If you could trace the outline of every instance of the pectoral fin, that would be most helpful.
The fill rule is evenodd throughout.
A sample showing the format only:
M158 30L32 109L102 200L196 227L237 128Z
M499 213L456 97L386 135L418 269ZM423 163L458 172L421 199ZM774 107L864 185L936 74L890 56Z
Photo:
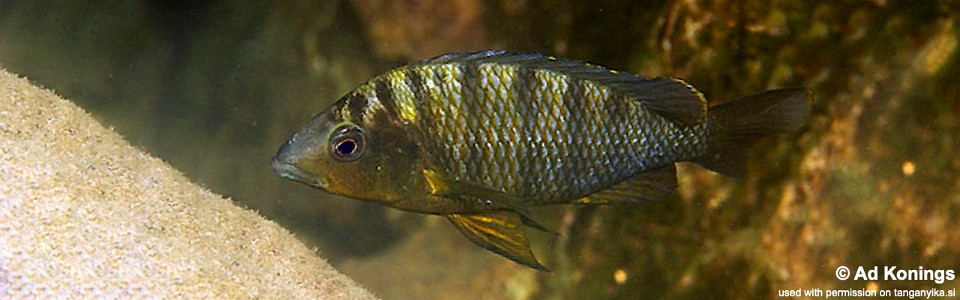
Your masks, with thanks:
M424 174L431 189L432 194L442 197L457 198L467 200L469 198L485 205L491 205L495 208L507 208L514 209L523 206L521 200L513 196L497 190L481 185L469 182L460 181L446 177L435 171L425 170Z
M542 271L550 271L539 263L530 249L528 237L520 215L515 212L504 210L497 210L471 214L451 214L446 216L458 230L474 243L486 249L501 255L523 265Z
M588 204L634 203L646 201L655 201L663 198L674 190L677 186L676 169L673 163L669 165L643 172L635 176L614 185L608 188L589 195L583 198L578 199L575 203Z
M506 209L514 211L520 215L522 223L542 231L550 233L555 233L539 223L530 216L530 206L526 204L520 199L512 195L478 184L450 179L437 172L425 169L424 174L431 189L432 194L439 197L459 200L465 212L476 211L485 211Z

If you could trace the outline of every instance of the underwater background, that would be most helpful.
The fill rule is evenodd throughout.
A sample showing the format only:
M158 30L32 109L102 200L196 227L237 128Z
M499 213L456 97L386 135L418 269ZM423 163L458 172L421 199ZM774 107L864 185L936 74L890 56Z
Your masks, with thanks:
M895 266L901 269L960 269L960 89L960 58L957 54L960 1L589 1L365 0L343 1L64 1L60 2L0 0L0 65L72 100L139 146L172 164L193 180L287 227L339 269L376 294L388 299L510 298L772 298L785 289L957 289L960 281L839 280L834 273L839 266ZM799 132L766 139L754 150L748 177L736 181L687 163L679 164L679 189L665 201L619 206L554 206L534 209L537 217L559 234L531 231L534 250L553 273L531 270L472 245L441 217L419 215L335 196L276 177L267 163L280 145L313 116L368 78L400 65L444 53L483 49L530 51L576 59L640 75L681 77L704 93L712 104L774 87L807 86L815 92L810 124Z

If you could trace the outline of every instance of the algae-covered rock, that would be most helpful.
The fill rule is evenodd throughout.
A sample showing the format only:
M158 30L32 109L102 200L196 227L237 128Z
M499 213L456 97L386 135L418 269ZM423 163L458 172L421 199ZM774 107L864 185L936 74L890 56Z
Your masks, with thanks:
M0 69L0 298L278 298L334 298L351 299L374 298L369 293L338 272L286 230L251 211L236 206L233 202L196 185L162 161L130 145L119 135L97 123L94 118L70 102Z

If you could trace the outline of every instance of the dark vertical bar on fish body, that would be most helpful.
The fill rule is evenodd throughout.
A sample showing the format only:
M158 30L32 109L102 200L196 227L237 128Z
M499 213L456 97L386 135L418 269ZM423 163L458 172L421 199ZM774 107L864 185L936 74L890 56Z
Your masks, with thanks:
M585 156L584 166L586 170L585 176L579 176L581 180L580 186L586 189L599 188L598 184L608 183L611 174L606 172L611 162L610 157L611 148L608 143L612 138L607 127L608 115L604 108L609 96L605 91L605 87L599 86L593 81L582 81L581 95L585 108L584 112L585 130L582 135L584 139Z
M479 102L484 100L478 94L482 94L479 85L478 78L480 75L476 63L472 62L464 63L459 66L462 77L462 81L464 93L464 99L467 109L471 111L471 116L477 113L475 108Z
M462 178L456 178L460 173L458 170L459 164L464 157L455 157L451 149L452 144L456 143L455 137L453 137L451 125L445 114L448 103L443 102L444 93L442 89L442 75L437 64L430 64L417 69L422 81L424 100L422 103L426 115L430 115L432 122L423 124L432 132L431 137L435 144L435 148L439 165L444 168L444 173L448 175L452 175L459 181Z
M413 95L415 113L417 117L417 126L425 136L421 138L428 149L424 149L429 153L434 153L437 140L427 138L435 133L436 121L429 108L430 103L427 99L423 78L418 70L425 66L420 66L414 69L407 69L403 70L404 77L409 88ZM436 157L428 157L428 159L436 159Z
M594 83L584 80L580 84L580 102L583 103L583 131L577 135L582 138L583 158L583 175L577 176L579 180L578 187L588 187L599 176L604 175L596 170L597 164L602 163L603 153L603 148L599 141L603 138L600 131L602 124L597 124L597 119L601 113L598 109L599 99L594 93Z
M481 63L477 65L478 71L477 81L479 98L477 104L477 115L480 119L478 124L486 129L481 134L487 135L483 138L488 144L476 145L480 158L485 161L478 167L485 172L484 178L477 178L490 185L496 182L504 182L506 177L504 163L500 156L506 150L501 147L507 138L508 127L504 124L508 117L503 107L507 101L500 96L498 83L502 83L499 66L492 63ZM498 187L506 189L506 185L499 185Z
M538 164L541 164L541 158L536 152L537 143L533 143L535 138L534 132L537 122L536 118L540 99L533 99L532 94L533 90L530 85L539 84L544 84L537 81L530 67L518 65L511 65L514 69L514 76L510 92L515 97L516 109L516 116L520 125L517 129L521 132L521 136L527 137L512 143L516 146L521 147L517 163L517 173L513 176L517 182L519 195L531 195L536 193L536 187L532 186L533 180L533 176L524 176L524 171L535 170Z
M363 89L362 88L357 90L359 93L350 95L347 105L347 110L349 111L351 119L356 122L362 120L366 112L366 108L368 104L367 96L369 96L374 92L369 88Z
M542 196L540 200L546 202L561 198L562 193L570 188L562 182L564 178L564 165L571 164L571 144L566 142L570 132L568 125L571 118L569 109L564 103L570 87L569 82L571 77L565 76L555 80L549 71L542 70L534 74L538 85L534 87L542 105L539 108L536 133L540 138L539 152L542 157L540 169L541 178L535 179L545 183L539 187Z
M603 122L600 128L599 134L601 138L603 158L598 166L601 173L606 175L601 179L605 185L613 184L627 177L633 175L633 163L627 160L624 154L624 145L623 141L624 137L620 129L621 124L630 122L623 117L627 110L624 106L621 96L614 91L608 90L600 96L599 110L603 115Z
M469 165L468 169L476 170L481 169L484 147L489 141L486 135L482 134L476 134L476 130L489 130L489 125L484 117L486 112L483 109L482 102L485 101L482 91L479 86L479 73L476 61L468 61L459 64L458 68L461 75L459 79L462 86L462 102L461 113L466 124L475 130L468 130L470 143L471 144L463 146L465 154L464 160Z
M484 157L487 161L490 173L484 181L487 184L492 184L500 187L507 192L514 193L520 192L516 189L517 183L515 178L517 162L522 159L522 148L516 142L513 132L519 132L517 126L518 119L515 99L511 99L512 93L511 76L513 69L499 61L495 63L489 63L482 66L484 70L480 73L486 75L486 89L488 106L486 113L493 125L490 129L496 137L497 141L492 148L486 151Z
M420 75L416 70L410 69L403 70L404 78L406 79L407 83L406 83L412 92L415 100L415 105L419 110L422 105L421 105L424 100L423 81ZM420 113L418 110L418 116Z
M601 183L606 185L613 184L613 180L618 177L619 170L628 169L628 166L621 165L616 152L617 148L615 142L619 137L615 135L614 124L614 119L617 114L616 107L615 95L605 87L597 87L597 91L606 91L599 93L594 93L592 96L596 112L600 116L600 120L596 127L596 132L599 158L595 161L595 167L602 176L594 177L595 183Z
M585 145L583 142L584 135L589 133L586 126L586 100L582 99L582 95L585 90L584 81L572 78L568 80L569 88L564 96L565 105L570 113L568 140L563 142L567 143L571 148L571 157L568 164L566 164L563 172L564 182L570 189L568 192L579 194L583 191L581 179L585 174L586 165L584 160L589 159L590 145Z
M634 112L629 101L631 100L625 98L621 95L614 95L611 101L615 104L612 108L612 130L615 137L614 146L617 151L617 157L625 162L625 164L630 166L631 173L636 170L636 160L632 158L638 150L634 149L631 145L629 134L630 131L635 130L633 124L634 124L636 115L632 115Z
M379 77L374 82L374 86L375 94L378 100L379 100L389 116L399 116L396 106L394 96L394 91L390 88L386 77Z

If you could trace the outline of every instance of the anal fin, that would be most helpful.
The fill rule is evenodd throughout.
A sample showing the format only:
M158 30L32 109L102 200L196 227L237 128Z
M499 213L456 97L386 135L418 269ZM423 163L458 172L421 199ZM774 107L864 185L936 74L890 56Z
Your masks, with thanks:
M501 255L518 263L542 271L550 271L539 263L530 248L526 230L520 215L516 212L505 210L495 210L469 214L450 214L446 216L459 231L474 243L486 249Z
M674 190L677 186L676 169L673 163L665 166L643 172L603 190L594 193L582 198L576 200L576 203L584 204L638 203L645 201L656 201L663 198Z

